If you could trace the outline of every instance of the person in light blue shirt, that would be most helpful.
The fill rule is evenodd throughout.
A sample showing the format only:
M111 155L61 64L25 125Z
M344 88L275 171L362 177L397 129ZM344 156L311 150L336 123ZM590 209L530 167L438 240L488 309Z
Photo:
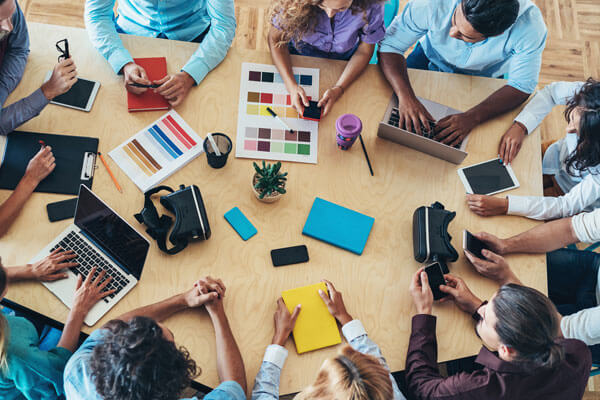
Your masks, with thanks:
M461 142L474 127L523 103L536 88L541 64L542 53L546 43L547 31L541 12L530 0L414 0L409 2L401 14L394 19L380 45L380 66L398 98L401 126L421 134L421 126L428 127L433 118L416 97L408 79L407 68L413 68L496 78L502 78L507 75L507 84L467 111L444 118L437 122L435 129L436 139L453 146ZM405 59L404 54L414 43L418 43L412 53Z
M179 105L193 86L199 84L211 70L215 68L225 57L234 37L236 25L233 0L204 0L196 1L174 0L170 1L152 0L119 0L116 17L113 11L116 0L87 0L85 6L85 23L91 42L110 64L115 73L123 74L126 87L130 92L139 94L148 89L130 86L134 83L146 85L161 84L156 90L173 106ZM135 64L131 55L117 34L121 33L196 42L200 45L179 72L169 74L162 79L154 82L150 82L143 68Z
M366 331L360 320L353 319L346 310L341 293L337 291L331 282L323 280L327 286L328 293L319 290L319 294L329 311L342 326L342 331L350 346L343 346L336 357L326 360L318 371L315 383L296 394L295 400L344 400L348 399L359 400L406 400L399 389L379 348L367 335ZM291 315L282 298L278 298L278 307L275 313L275 332L271 344L266 349L262 364L256 377L251 400L278 400L280 375L288 354L284 346L294 327L302 306L297 304Z
M182 392L199 373L199 369L187 350L175 344L173 333L164 325L159 322L177 312L187 309L199 309L204 305L213 324L216 337L217 367L221 384L202 399L207 400L245 400L246 381L243 361L229 325L223 305L226 288L221 280L206 277L196 282L192 289L160 302L131 311L112 321L92 333L66 364L64 375L64 386L67 400L129 400L133 399L156 400L177 400Z

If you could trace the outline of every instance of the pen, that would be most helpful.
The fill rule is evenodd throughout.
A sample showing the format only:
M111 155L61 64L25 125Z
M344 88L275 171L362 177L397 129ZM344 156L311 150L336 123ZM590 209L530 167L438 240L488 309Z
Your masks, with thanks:
M215 142L213 137L211 133L207 133L207 137L214 151L216 156L221 156L221 153L216 143Z
M37 141L39 142L39 143L42 147L43 148L47 147L46 146L45 142L42 140Z
M294 130L289 127L284 121L280 119L274 111L269 107L266 108L266 109L284 128L292 133L294 133Z
M146 88L152 88L154 89L159 87L162 85L157 84L153 84L147 85L134 82L127 84L133 87Z
M101 153L99 152L97 153L108 172L114 183L119 192L122 193L122 190L115 177L112 172Z

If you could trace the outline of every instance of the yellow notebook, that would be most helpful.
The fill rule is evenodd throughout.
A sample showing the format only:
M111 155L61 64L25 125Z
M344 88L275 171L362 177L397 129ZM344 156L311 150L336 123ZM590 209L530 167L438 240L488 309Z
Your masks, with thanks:
M325 283L321 282L320 283L289 290L282 292L282 297L286 306L291 313L298 304L301 304L301 310L296 321L295 327L292 331L298 354L342 343L338 327L335 319L329 312L325 304L319 295L318 290L320 289L327 293L327 289Z

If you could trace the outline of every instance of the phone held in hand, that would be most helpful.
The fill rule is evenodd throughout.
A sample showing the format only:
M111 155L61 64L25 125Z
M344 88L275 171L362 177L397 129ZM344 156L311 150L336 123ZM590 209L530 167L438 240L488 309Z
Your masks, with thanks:
M439 288L440 285L445 285L446 281L442 272L441 265L437 262L436 262L425 267L425 271L428 277L429 285L433 294L434 300L438 300L446 296L446 293L442 292Z
M476 257L485 260L486 258L482 253L482 249L490 250L485 243L473 235L473 234L466 230L463 230L463 249L468 251Z

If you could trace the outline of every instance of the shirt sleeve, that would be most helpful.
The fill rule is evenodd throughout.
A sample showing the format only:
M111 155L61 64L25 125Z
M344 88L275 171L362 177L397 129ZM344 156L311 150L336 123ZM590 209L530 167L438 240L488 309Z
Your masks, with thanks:
M596 306L596 307L584 309L576 313L561 317L561 330L565 338L577 339L582 341L589 346L593 345L600 344L600 306Z
M215 68L225 57L232 43L235 33L236 25L234 4L234 0L207 0L207 11L211 20L211 24L208 32L200 44L198 48L182 69L192 77L198 85L211 70Z
M6 135L24 123L40 114L40 113L49 102L49 101L43 93L41 88L35 91L29 96L9 105L1 110L0 117L0 135Z
M24 72L29 52L29 40L26 22L18 3L16 3L17 8L12 17L13 30L8 38L7 49L4 55L0 72L0 105L3 105L7 98L20 82Z
M407 3L400 16L395 17L387 30L385 36L380 43L379 52L386 53L394 53L403 54L423 36L427 34L430 26L430 18L432 11L436 9L436 5L432 4L429 0L414 0Z
M71 400L80 400L93 398L96 393L95 385L92 379L89 375L88 362L95 347L102 343L107 332L106 329L100 329L93 332L84 342L71 357L67 363L64 370L64 386L66 397Z
M507 214L523 216L539 220L547 220L572 216L586 210L591 205L600 198L600 175L593 174L589 174L580 182L576 185L565 195L558 197L530 196L507 196L509 204Z
M363 27L359 33L360 41L370 44L375 44L382 40L385 36L384 15L384 9L383 4L376 4L370 8L368 12L368 24Z
M279 388L281 371L285 363L288 353L287 349L281 346L275 344L271 344L267 348L259 371L256 378L251 397L252 400L279 400Z
M600 241L600 209L595 209L594 211L587 213L581 213L574 216L571 221L573 229L578 240L585 243L595 243Z
M542 121L552 110L555 105L565 105L568 100L583 86L584 82L555 82L546 86L536 93L515 119L515 121L522 123L527 129L528 134L537 128Z
M113 8L115 4L115 0L87 0L85 4L85 11L84 16L86 28L89 38L93 45L110 64L115 73L119 73L125 64L133 61L132 56L124 46L117 32L114 20L114 15Z
M219 386L209 393L202 399L206 400L245 400L246 396L243 389L239 383L235 381L224 381Z
M360 320L352 320L343 326L342 329L344 336L350 345L356 350L364 354L368 354L376 357L383 366L389 371L390 369L378 346L368 337L365 329ZM395 380L390 373L389 377L392 384L394 395L394 400L405 400L405 396L401 393Z

